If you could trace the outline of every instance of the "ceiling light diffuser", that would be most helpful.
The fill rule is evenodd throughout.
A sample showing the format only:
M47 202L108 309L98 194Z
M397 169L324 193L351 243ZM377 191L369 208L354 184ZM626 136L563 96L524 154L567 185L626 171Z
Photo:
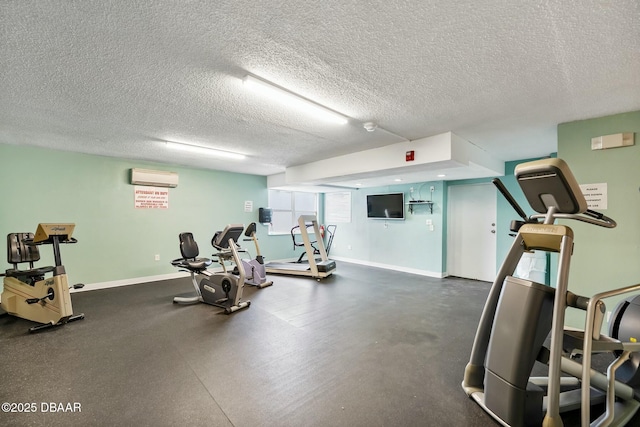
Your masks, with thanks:
M267 96L271 99L296 110L301 111L314 117L319 119L338 124L348 124L348 118L336 112L287 90L255 77L248 75L243 80L244 86L254 91Z
M242 160L247 157L243 154L235 153L206 147L187 144L171 142L166 142L166 147L170 149L178 150L211 156L236 160Z

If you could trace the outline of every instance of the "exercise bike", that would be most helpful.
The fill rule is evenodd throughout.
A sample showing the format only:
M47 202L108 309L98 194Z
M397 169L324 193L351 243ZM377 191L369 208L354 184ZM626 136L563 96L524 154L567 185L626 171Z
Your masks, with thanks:
M211 243L220 251L215 254L224 271L213 273L206 269L212 265L213 260L206 258L199 258L199 248L191 232L179 233L181 257L170 262L173 266L190 273L192 282L197 295L193 297L174 297L173 302L179 304L188 304L203 303L223 308L225 313L229 314L250 306L250 300L242 301L243 288L245 280L245 271L238 254L236 243L244 228L242 225L229 225L221 232L217 232ZM227 260L232 260L238 268L238 276L227 272L225 264ZM204 276L198 283L198 276Z
M13 268L7 269L4 274L3 291L1 296L0 307L8 314L41 324L30 328L28 332L34 332L61 325L84 318L84 314L73 314L71 299L66 271L61 261L60 244L72 244L78 241L71 237L76 224L48 224L40 223L37 228L35 235L31 233L12 233L7 236L8 253L7 257L8 263L13 264ZM52 244L55 262L55 266L34 267L34 263L40 260L39 245ZM18 265L29 262L29 269L20 270ZM75 284L74 289L83 288L83 284ZM52 273L52 277L44 279L47 273Z
M499 271L486 300L462 383L463 391L503 426L521 427L530 426L563 427L562 413L579 409L582 426L623 426L632 419L640 407L640 376L638 372L640 345L637 340L640 330L640 299L633 297L619 304L611 319L609 336L600 333L606 311L604 298L640 291L640 284L604 292L588 297L578 296L567 289L574 234L569 226L554 224L557 219L574 220L606 228L614 228L617 222L600 213L587 209L587 204L578 184L565 162L560 159L545 159L517 165L515 176L531 207L538 213L528 218L502 185L498 188L524 220L512 224L512 231L517 231L514 241ZM543 251L559 253L557 284L555 288L512 276L524 251ZM565 311L569 307L585 311L585 325L583 330L564 328ZM596 351L615 355L604 374L591 368L592 355ZM548 377L533 377L531 373L536 363L548 364ZM591 406L604 403L606 409L591 423ZM582 355L582 364L577 361L577 355Z
M260 252L258 241L256 234L256 223L252 222L245 230L244 234L246 238L242 241L253 241L256 249L256 255L255 259L241 259L246 275L245 280L245 284L251 285L260 288L264 288L272 285L273 281L267 281L266 276L266 271L264 263L264 259Z

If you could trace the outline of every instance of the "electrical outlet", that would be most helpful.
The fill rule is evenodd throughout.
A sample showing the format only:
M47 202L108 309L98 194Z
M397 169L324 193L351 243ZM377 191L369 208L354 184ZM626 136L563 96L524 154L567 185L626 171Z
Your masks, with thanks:
M430 192L434 192L435 190L435 186L430 186Z
M160 260L160 256L161 255L157 254L154 256L154 260L156 261L159 261Z

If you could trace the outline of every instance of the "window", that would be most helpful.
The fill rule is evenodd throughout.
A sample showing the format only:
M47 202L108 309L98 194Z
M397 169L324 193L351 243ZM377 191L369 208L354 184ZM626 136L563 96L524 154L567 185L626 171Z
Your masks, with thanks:
M300 215L317 215L318 198L316 193L299 192L295 192L280 190L269 190L268 194L269 202L269 206L272 210L272 221L269 232L271 234L289 234L292 228L298 225L297 221Z

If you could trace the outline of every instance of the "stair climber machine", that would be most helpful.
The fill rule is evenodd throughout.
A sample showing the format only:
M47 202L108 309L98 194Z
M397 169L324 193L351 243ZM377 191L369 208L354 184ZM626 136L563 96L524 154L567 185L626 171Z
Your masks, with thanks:
M255 286L259 288L264 288L272 285L274 282L266 280L266 271L264 263L264 259L260 252L258 241L256 234L256 223L252 222L246 229L244 233L246 238L242 241L253 241L256 249L256 255L255 259L241 259L245 272L245 284Z
M528 218L501 183L496 185L524 220L511 225L517 234L492 286L484 307L462 383L463 390L503 426L531 426L558 427L564 425L560 413L580 409L581 426L622 426L629 422L640 406L640 376L638 372L640 344L640 297L630 297L619 304L610 320L609 336L602 334L601 329L606 311L603 299L639 291L640 284L599 293L588 298L568 291L569 270L575 235L569 226L555 224L556 219L575 220L602 227L615 228L616 222L600 213L587 209L587 204L576 180L564 160L551 158L520 164L515 168L515 176L531 207L538 213ZM524 251L542 251L559 253L557 284L555 288L512 276ZM563 328L567 306L585 311L585 325L583 330ZM590 368L593 352L609 352L613 361L604 374ZM535 362L548 363L548 377L530 377ZM591 411L594 404L602 413L591 423ZM575 355L582 355L582 363L577 362Z
M50 224L40 223L37 228L35 235L31 233L12 233L7 236L8 255L7 260L13 267L0 276L4 276L3 289L0 302L0 307L8 314L29 320L40 324L29 329L30 333L53 327L60 326L73 321L84 319L84 314L73 314L72 306L67 276L65 268L62 264L60 252L60 244L72 244L78 241L71 237L76 224ZM34 267L34 262L41 260L38 245L51 245L53 250L55 266ZM29 263L29 269L23 270L17 269L21 263ZM72 287L77 290L85 285L77 284ZM52 277L44 278L47 273L52 273Z
M215 234L212 243L218 252L215 256L223 268L223 272L211 272L207 270L212 264L214 260L199 257L199 248L191 232L180 233L179 238L182 257L171 261L172 265L191 274L191 280L196 292L196 296L190 297L174 297L173 303L184 304L204 303L223 308L225 313L229 314L250 306L250 301L242 299L243 289L245 281L245 271L239 256L236 243L244 228L242 225L233 224L227 226L224 230ZM238 271L237 275L227 272L225 264L226 260L235 263Z

